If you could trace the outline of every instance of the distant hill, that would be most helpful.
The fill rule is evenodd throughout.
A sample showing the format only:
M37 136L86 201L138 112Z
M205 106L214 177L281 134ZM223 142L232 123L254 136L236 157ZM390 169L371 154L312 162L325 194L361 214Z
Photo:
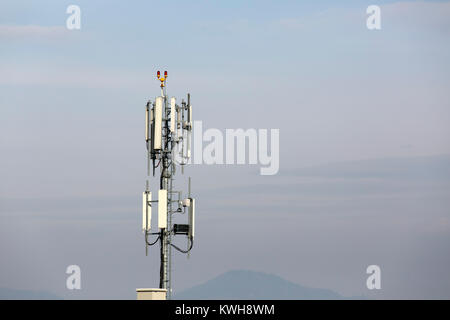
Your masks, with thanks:
M61 300L62 298L54 294L48 292L42 291L37 291L21 290L6 288L0 288L0 300Z
M321 289L305 287L285 280L280 277L275 275L258 272L242 270L233 270L220 275L213 279L174 295L174 299L180 299L205 300L210 299L243 300L286 299L284 300L317 299L326 300L333 299L346 299L334 291L326 289Z

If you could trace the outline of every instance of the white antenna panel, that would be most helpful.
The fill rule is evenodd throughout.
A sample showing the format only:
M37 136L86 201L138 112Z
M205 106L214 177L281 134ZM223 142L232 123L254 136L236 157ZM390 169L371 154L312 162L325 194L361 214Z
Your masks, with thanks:
M150 123L149 118L150 117L149 112L150 114L149 109L149 105L147 105L146 110L145 123L146 121L145 126L145 138L147 142L149 139L149 127Z
M188 111L188 122L189 126L192 126L192 107L190 104Z
M154 142L153 140L154 146L154 150L161 150L162 142L162 120L163 102L163 98L161 97L157 97L156 99L156 103L154 109Z
M194 238L195 230L195 199L193 198L191 198L189 210L189 218L188 216L189 222L189 237Z
M161 189L163 190L159 190L158 195L158 226L161 230L167 228L167 190Z
M181 122L181 110L179 110L181 109L177 110L177 127L178 129L178 124L182 123Z
M191 156L191 131L188 131L187 134L187 158L189 159Z
M143 210L142 223L142 227L143 231L149 231L151 228L151 206L149 202L151 201L151 192L144 192L143 195Z
M175 131L175 127L176 115L175 107L176 103L176 99L173 97L172 97L170 102L171 106L170 120L170 131L173 132Z

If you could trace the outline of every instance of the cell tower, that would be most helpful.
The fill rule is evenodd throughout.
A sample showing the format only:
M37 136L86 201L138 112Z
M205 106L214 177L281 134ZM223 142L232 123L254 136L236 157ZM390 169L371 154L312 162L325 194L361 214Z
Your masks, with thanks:
M148 101L146 106L145 119L145 137L147 152L147 173L146 186L143 196L143 208L142 227L145 237L146 255L148 255L148 248L160 242L160 279L159 288L167 290L167 299L171 299L171 260L172 248L182 253L189 253L193 246L194 235L195 199L191 197L191 177L188 178L188 190L187 197L183 199L183 193L179 190L174 190L174 183L177 166L181 167L181 173L184 174L184 167L189 161L191 152L190 146L192 127L192 107L190 101L190 93L187 94L187 101L182 100L181 105L176 104L176 100L173 96L170 100L166 93L166 82L168 75L167 70L162 77L159 70L156 75L160 82L161 96L156 97L155 102ZM159 171L159 187L157 200L152 200L152 194L150 190L149 177L157 178L155 171ZM151 233L151 217L152 207L157 204L158 210L158 231ZM176 235L187 235L187 248L182 249L171 242ZM187 210L187 224L175 224L174 220L177 215L185 215ZM157 238L149 241L150 236Z

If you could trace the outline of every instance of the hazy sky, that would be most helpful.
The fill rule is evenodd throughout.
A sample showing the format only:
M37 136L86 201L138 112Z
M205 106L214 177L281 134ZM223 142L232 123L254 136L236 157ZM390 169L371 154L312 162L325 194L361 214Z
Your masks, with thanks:
M175 253L174 290L190 287L231 269L250 269L274 273L300 284L331 289L345 295L366 295L377 298L450 298L449 258L450 236L450 158L436 156L450 152L450 1L351 1L152 1L2 1L0 12L0 287L47 290L67 298L134 298L136 287L158 286L159 256L155 251L144 257L144 241L140 229L141 193L145 184L144 105L160 93L155 70L169 70L168 93L180 99L190 91L196 120L202 120L204 128L280 128L280 173L275 176L260 176L258 166L194 166L185 173L193 176L193 191L197 199L198 222L196 245L189 260ZM81 265L83 290L74 293L65 289L65 268L71 264ZM373 293L365 287L367 265L378 264L382 270L382 290ZM66 30L66 7L72 3L81 7L81 30ZM381 7L381 30L369 31L366 27L366 8L373 3ZM364 161L358 159L399 159Z

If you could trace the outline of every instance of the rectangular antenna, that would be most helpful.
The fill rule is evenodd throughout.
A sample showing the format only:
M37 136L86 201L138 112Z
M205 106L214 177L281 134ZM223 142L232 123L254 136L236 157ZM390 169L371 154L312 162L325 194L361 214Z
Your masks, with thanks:
M186 141L186 145L187 153L186 152L187 159L190 159L191 155L191 131L189 131L191 130L187 131Z
M187 107L188 115L188 119L187 119L189 127L193 126L192 125L192 107L190 101L190 93L188 93L187 96Z
M167 190L161 189L158 193L158 227L161 229L166 229L167 227Z
M188 198L192 197L191 196L191 177L188 177Z
M154 143L153 145L154 137L154 103L153 106L151 104L150 111L150 154L153 155L154 151Z
M154 108L154 114L153 112L154 122L154 137L153 142L154 150L161 150L162 142L162 122L163 102L163 98L161 97L157 97L156 100L156 104Z
M181 115L182 109L180 108L178 108L177 113L177 130L180 126L181 122Z
M188 107L188 117L187 122L190 128L192 125L192 107L190 104Z
M151 208L150 204L151 198L151 192L144 192L143 195L143 208L142 225L143 232L151 230Z
M170 101L170 131L173 132L175 131L175 125L176 117L175 112L176 114L175 108L176 104L176 100L173 96Z
M147 162L147 175L150 175L150 159L152 152L152 143L150 139L151 132L152 110L151 105L151 101L148 101L147 105L146 106L146 112L145 119L146 123L145 128L145 135L147 151L148 155Z
M195 199L191 198L191 201L188 213L189 215L188 220L189 218L189 227L190 225L189 232L189 236L190 238L194 238L195 230Z
M147 143L149 139L150 138L149 135L150 117L150 110L149 112L150 106L150 100L147 104L146 108L145 121L145 138Z

